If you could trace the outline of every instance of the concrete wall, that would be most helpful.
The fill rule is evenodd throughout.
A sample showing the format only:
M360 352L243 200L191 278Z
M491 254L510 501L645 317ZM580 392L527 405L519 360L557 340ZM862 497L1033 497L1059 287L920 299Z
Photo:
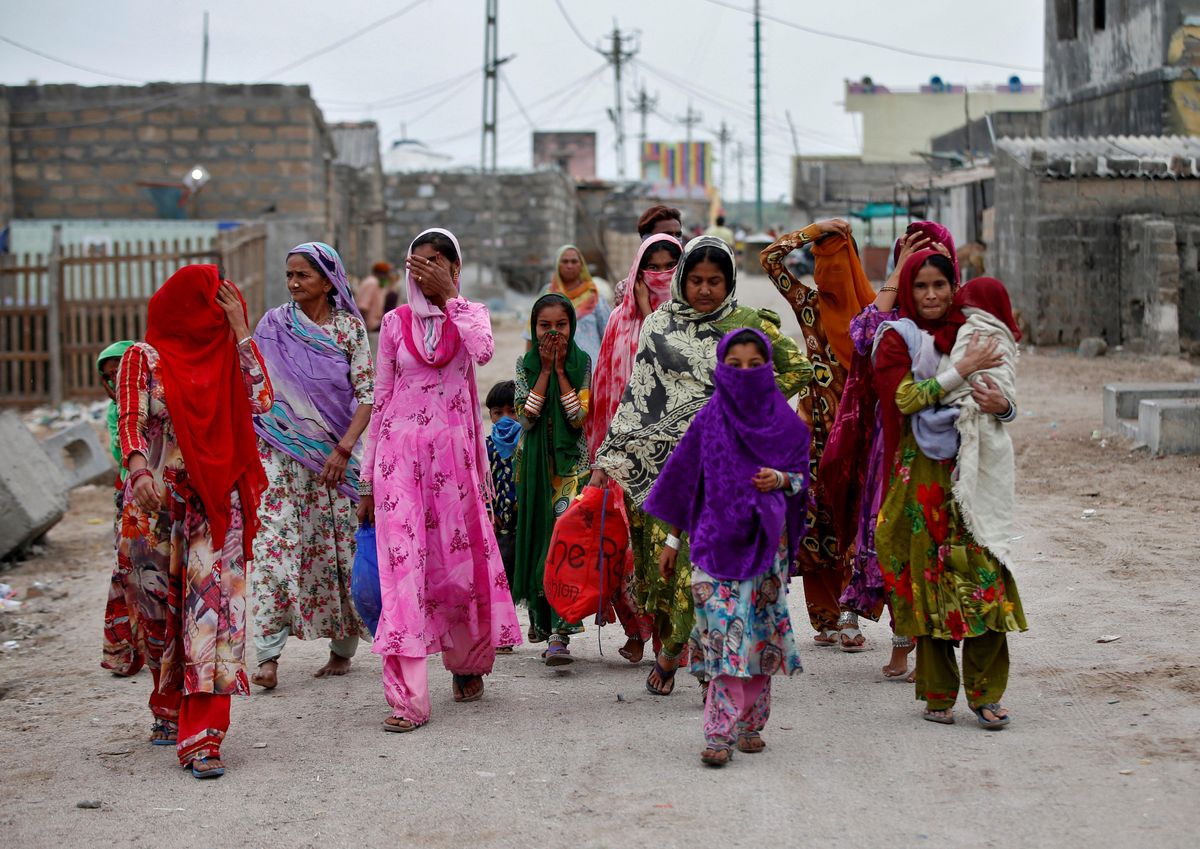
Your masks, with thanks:
M1200 27L1185 26L1185 17L1200 14L1199 0L1045 0L1045 96L1046 104L1044 136L1192 134L1200 128L1200 89L1195 70ZM1095 14L1099 3L1104 3L1104 27L1098 28Z
M141 181L177 183L194 164L203 164L211 174L211 180L189 205L189 218L257 218L269 209L281 215L319 216L327 219L332 149L324 123L307 86L186 84L157 83L140 87L59 85L2 87L0 95L9 112L13 208L15 218L156 218L156 209Z
M1133 342L1153 353L1177 353L1180 349L1178 308L1179 304L1180 266L1175 225L1171 221L1148 215L1133 215L1120 218L1120 241L1121 249L1119 303L1121 314L1122 341L1126 344Z
M991 112L1041 111L1042 97L1040 88L1027 86L1025 90L1015 93L990 89L933 93L923 91L858 93L847 86L845 105L846 112L862 114L862 160L867 163L921 163L921 158L914 152L930 150L930 139L960 126L968 119L977 119Z
M1054 179L1040 176L1001 152L996 160L995 246L989 250L991 268L1008 287L1015 306L1029 323L1031 344L1074 344L1086 336L1101 336L1113 345L1140 339L1159 348L1166 346L1164 324L1170 298L1159 290L1172 286L1161 246L1170 241L1162 228L1135 225L1129 216L1153 216L1163 222L1195 223L1200 205L1200 179L1169 180L1096 178ZM1192 303L1198 296L1193 278L1176 273L1177 303ZM1190 322L1175 346L1196 338ZM1146 330L1146 309L1159 310L1150 318L1153 332ZM1140 299L1141 308L1130 305ZM1194 238L1189 228L1184 237Z
M891 203L897 199L896 186L902 182L919 183L931 173L923 163L912 164L906 162L868 163L862 157L846 156L802 157L793 160L793 203L814 220L834 216L844 217L849 210L873 202ZM902 192L898 197L899 205L904 205L905 197Z
M533 291L549 282L555 255L559 247L576 239L574 185L560 170L484 175L474 172L420 172L387 175L385 186L385 201L387 212L387 253L399 263L411 242L423 229L442 226L457 235L467 263L489 264L493 225L491 194L495 190L497 214L495 220L501 272L508 284L520 290Z
M950 153L959 154L966 158L970 155L977 157L991 156L994 152L993 138L1012 138L1035 137L1041 135L1043 118L1041 112L1000 112L971 121L931 139L930 150L936 153Z
M555 131L553 132L533 132L532 137L532 149L533 163L535 167L559 167L576 180L591 180L596 178L596 132Z

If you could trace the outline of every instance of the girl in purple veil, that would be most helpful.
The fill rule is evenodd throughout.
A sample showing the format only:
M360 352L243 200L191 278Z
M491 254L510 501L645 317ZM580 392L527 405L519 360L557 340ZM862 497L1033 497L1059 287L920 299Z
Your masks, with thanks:
M659 565L665 576L673 570L682 532L690 537L695 624L690 639L691 672L707 683L703 763L722 767L731 757L734 743L741 752L758 753L766 746L760 735L770 713L770 675L777 673L791 674L802 670L787 606L787 578L804 530L810 432L775 385L770 342L761 331L741 328L726 335L718 345L714 392L672 453L645 502L645 511L672 526Z

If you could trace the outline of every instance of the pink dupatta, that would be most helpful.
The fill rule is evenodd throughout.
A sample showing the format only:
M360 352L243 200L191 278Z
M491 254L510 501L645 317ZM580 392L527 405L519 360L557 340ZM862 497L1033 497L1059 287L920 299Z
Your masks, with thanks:
M641 243L625 282L625 297L610 315L596 363L593 364L591 410L585 424L585 433L590 459L594 460L596 452L603 441L621 400L632 371L644 318L638 305L634 290L643 256L655 245L667 241L673 242L679 247L679 241L667 234L655 234ZM670 280L659 287L650 287L650 303L653 310L670 298Z

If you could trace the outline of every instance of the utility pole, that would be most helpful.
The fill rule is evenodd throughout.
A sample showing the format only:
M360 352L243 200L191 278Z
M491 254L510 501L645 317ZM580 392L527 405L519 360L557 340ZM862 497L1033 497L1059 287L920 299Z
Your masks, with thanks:
M760 232L765 228L762 197L763 175L762 147L762 69L761 30L761 15L760 0L754 0L753 12L754 16L754 31L755 113L755 204L757 228Z
M497 106L498 84L498 29L497 24L498 0L486 0L486 20L484 46L484 76L481 148L481 172L494 171L496 166ZM489 141L491 157L490 170L488 166Z
M738 141L736 147L737 170L738 180L738 197L739 203L744 202L745 198L744 177L744 149L742 143Z
M203 30L202 53L201 83L206 85L209 51L209 12L205 11L203 15Z
M638 159L639 163L639 178L644 181L645 175L644 151L647 140L647 124L648 114L656 110L658 103L658 96L651 96L647 93L643 82L637 94L632 100L633 109L640 114L640 127Z
M702 121L702 115L693 109L691 101L689 100L685 115L678 118L679 121L685 125L686 131L686 143L690 146L692 139L692 127Z
M720 155L721 159L719 189L723 200L727 198L726 192L727 186L726 180L727 170L727 150L728 144L732 139L732 133L723 119L716 136L717 140L720 145Z
M615 142L618 176L620 180L625 180L625 148L624 115L621 76L622 65L632 59L638 51L638 46L627 48L626 41L632 42L637 34L628 34L623 36L615 19L609 49L600 51L614 68L614 107L609 110L609 115L614 124L616 138Z

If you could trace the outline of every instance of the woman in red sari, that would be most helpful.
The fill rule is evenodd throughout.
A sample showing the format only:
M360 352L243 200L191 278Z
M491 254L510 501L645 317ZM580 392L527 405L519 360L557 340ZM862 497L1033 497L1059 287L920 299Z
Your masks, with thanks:
M150 300L145 343L134 344L123 356L118 376L119 430L123 464L128 470L118 554L136 581L139 635L155 684L149 703L155 720L151 743L176 746L179 762L199 779L224 775L219 749L229 725L231 695L249 692L244 663L246 627L246 566L257 525L257 507L267 482L257 454L251 413L265 413L273 405L273 392L249 328L243 299L234 285L222 280L215 265L190 265L177 271Z

